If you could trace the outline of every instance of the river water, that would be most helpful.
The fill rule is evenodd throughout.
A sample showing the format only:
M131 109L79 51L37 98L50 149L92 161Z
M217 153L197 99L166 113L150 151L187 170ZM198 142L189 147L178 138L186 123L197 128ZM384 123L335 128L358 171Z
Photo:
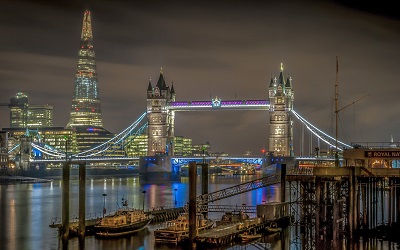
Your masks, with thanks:
M54 180L48 183L0 185L0 250L41 249L94 249L98 250L107 249L178 249L181 248L167 245L155 245L153 231L161 226L161 224L150 225L147 229L141 231L129 237L118 239L99 239L92 236L86 237L84 242L79 242L78 238L73 238L63 245L58 236L57 230L49 227L53 218L61 216L61 205L62 184L61 180ZM182 206L188 202L188 178L183 177L180 182L168 182L153 184L141 184L138 176L125 177L108 177L88 177L86 185L86 211L87 217L100 216L105 205L108 214L120 208L122 199L127 200L129 205L136 208L155 209L161 207ZM264 202L279 201L279 186L270 186L221 200L213 203L227 205L245 205L255 206ZM281 235L269 236L264 236L261 241L254 244L229 246L223 249L302 249L300 244L295 238L288 227ZM209 193L262 177L257 175L240 175L227 177L219 176L210 177L209 184ZM78 216L78 179L72 179L70 193L70 211L71 219ZM356 247L358 249L397 249L395 244L383 241L369 241ZM219 219L222 214L210 213L209 217L213 219ZM198 177L197 194L201 193L201 181Z

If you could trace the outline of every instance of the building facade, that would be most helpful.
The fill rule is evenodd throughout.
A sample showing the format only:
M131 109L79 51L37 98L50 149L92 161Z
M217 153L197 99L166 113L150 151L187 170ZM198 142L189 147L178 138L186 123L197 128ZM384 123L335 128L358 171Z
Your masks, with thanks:
M28 110L28 119L27 126L31 128L53 127L53 106L46 104L44 105L29 105Z
M293 147L293 128L292 130L293 122L291 112L293 108L294 94L292 87L292 80L289 76L285 79L283 72L283 67L281 64L281 71L278 79L275 77L271 78L269 86L269 96L270 106L269 115L270 119L269 128L269 152L276 156L286 156L290 157L294 156Z
M91 11L86 10L84 14L80 47L78 54L78 59L77 68L75 76L75 80L74 89L69 121L67 125L68 128L79 126L94 126L103 127L98 84L96 65L95 58L95 53L93 47L93 40L91 20Z
M146 134L138 135L133 135L127 138L128 143L125 145L124 149L127 157L134 157L147 156L148 144L148 137L147 132Z
M192 156L193 154L193 150L192 139L183 137L184 136L175 136L173 146L174 144L174 156Z
M42 105L34 104L29 104L28 99L27 93L23 92L18 92L14 97L10 98L10 128L36 128L53 127L53 106L46 104Z
M8 133L4 131L0 131L0 172L7 170L9 167L9 163L8 146Z
M24 92L18 92L14 97L10 98L10 127L13 128L26 128L28 123L28 95Z

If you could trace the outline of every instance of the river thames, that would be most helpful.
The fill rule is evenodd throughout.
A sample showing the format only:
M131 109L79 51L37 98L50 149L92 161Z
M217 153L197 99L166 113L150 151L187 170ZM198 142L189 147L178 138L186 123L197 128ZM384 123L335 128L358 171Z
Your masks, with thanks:
M49 227L53 218L61 216L61 205L62 181L57 179L47 183L0 185L0 249L9 250L32 249L94 249L98 250L107 249L181 249L177 247L168 245L155 245L153 231L163 224L155 224L131 236L118 239L99 239L92 236L86 237L84 242L79 243L78 238L73 238L63 245L59 239L57 230ZM129 206L137 208L154 209L165 207L182 206L188 202L188 194L189 186L187 177L183 177L180 182L168 182L153 184L141 184L138 176L122 177L88 177L86 184L86 217L101 216L104 206L109 214L121 207L122 198L128 201ZM265 236L258 242L247 245L228 246L223 249L302 249L301 244L295 234L288 227L281 235ZM279 186L270 186L221 200L213 204L240 205L244 204L252 206L266 202L279 201ZM236 176L211 176L209 182L209 193L262 177L258 175L238 175ZM78 182L77 178L72 178L70 186L70 218L78 217ZM352 249L398 249L396 244L379 240L369 240ZM209 217L213 219L219 219L222 214L210 213ZM197 194L201 193L201 181L198 177Z

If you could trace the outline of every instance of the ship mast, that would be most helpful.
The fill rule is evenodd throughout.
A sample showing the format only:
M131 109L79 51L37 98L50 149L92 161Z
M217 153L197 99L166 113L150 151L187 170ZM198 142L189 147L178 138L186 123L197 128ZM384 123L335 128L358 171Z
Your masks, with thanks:
M339 109L338 108L338 56L336 56L336 74L335 93L335 124L336 129L335 136L335 167L339 167L338 147L338 116L339 112L348 107L351 105L352 105L370 95L371 94L368 94L358 99Z
M336 56L336 74L335 93L335 167L338 167L339 165L338 152L338 56Z

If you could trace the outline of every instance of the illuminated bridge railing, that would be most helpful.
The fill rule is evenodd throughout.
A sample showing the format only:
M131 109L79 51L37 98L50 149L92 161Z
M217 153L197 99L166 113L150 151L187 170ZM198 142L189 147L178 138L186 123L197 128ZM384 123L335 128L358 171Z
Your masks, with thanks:
M175 165L186 165L190 162L202 163L204 159L204 161L208 162L211 160L219 160L224 161L228 160L238 162L254 164L260 164L260 166L263 162L263 158L261 157L252 157L234 156L226 157L208 156L204 157L200 156L196 157L191 157L187 156L189 157L172 157L172 164Z
M139 157L83 157L81 158L69 158L68 161L70 161L73 165L74 163L75 162L107 162L111 161L120 162L132 161L139 160ZM65 158L60 158L58 159L31 159L30 162L35 163L61 163L66 162Z
M165 107L169 110L183 111L188 110L203 110L224 109L233 109L256 110L269 110L270 105L268 100L227 100L225 101L214 100L210 101L185 101L171 102Z
M223 199L243 193L251 191L260 188L268 186L275 184L280 183L280 175L276 174L277 175L272 175L267 177L251 181L227 188L214 192L207 194L201 195L196 198L197 205L201 205Z

